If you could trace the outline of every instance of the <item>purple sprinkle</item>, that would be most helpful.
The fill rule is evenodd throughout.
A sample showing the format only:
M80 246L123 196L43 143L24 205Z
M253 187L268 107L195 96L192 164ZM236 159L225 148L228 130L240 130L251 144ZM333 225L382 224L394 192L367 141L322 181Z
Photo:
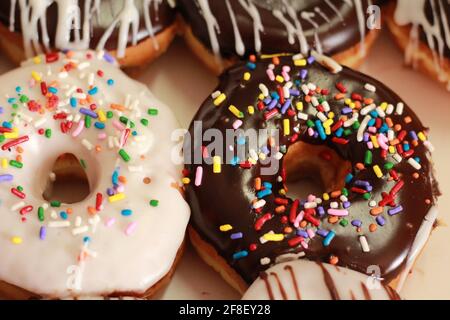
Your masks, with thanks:
M385 221L384 217L380 215L380 217L379 215L376 219L377 223L381 226L384 226L385 225Z
M300 75L301 79L305 79L306 78L308 74L308 70L304 69L303 68L300 72Z
M243 234L242 232L238 232L238 233L231 234L230 237L233 240L239 239L243 238Z
M362 187L366 187L370 186L370 183L367 181L359 180L357 180L353 183L357 186Z
M358 219L354 220L350 223L355 227L361 227L362 225L362 221L360 220L356 220Z
M350 107L346 107L342 109L341 112L341 113L345 115L346 114L352 113L353 111Z
M417 135L415 131L410 131L410 137L413 138L411 139L415 141L419 140Z
M106 192L107 192L108 196L113 196L114 194L114 190L112 188L108 188Z
M105 52L103 56L104 60L110 63L114 63L115 60L114 57L112 57L109 53Z
M289 90L290 94L290 95L294 96L298 96L300 95L300 91L296 89L291 89Z
M265 105L267 105L271 102L272 98L270 97L266 97L263 101Z
M369 142L370 138L370 136L366 131L364 134L363 141L365 142Z
M330 232L324 229L321 229L317 230L316 234L321 235L319 236L326 237L328 234Z
M403 211L403 207L400 205L395 208L388 210L388 214L391 216L398 214Z
M314 137L316 140L319 136L318 132L314 132Z
M291 101L290 99L286 101L283 106L281 110L282 114L285 114L288 109L291 105Z
M346 209L350 207L351 205L352 204L348 201L344 201L346 202L343 202L343 206L345 210Z
M317 211L320 217L324 216L325 215L325 211L323 207L321 206L320 205L317 209Z
M42 226L40 229L39 236L41 240L44 240L46 237L46 230L45 226Z
M311 57L308 57L307 62L310 64L314 63L316 61L314 57L313 56L309 56Z
M278 101L279 100L273 99L272 100L268 106L267 107L267 108L269 111L273 109L277 106L278 102Z
M97 113L96 113L89 109L85 108L81 108L80 107L79 112L85 115L87 115L95 119L99 117L98 116Z
M261 146L261 152L266 155L269 154L270 151L269 150L267 146L263 146L262 148Z
M0 182L8 182L13 180L13 175L9 174L2 174L4 175L0 175Z
M304 238L309 238L309 236L307 232L303 230L297 230L297 235Z

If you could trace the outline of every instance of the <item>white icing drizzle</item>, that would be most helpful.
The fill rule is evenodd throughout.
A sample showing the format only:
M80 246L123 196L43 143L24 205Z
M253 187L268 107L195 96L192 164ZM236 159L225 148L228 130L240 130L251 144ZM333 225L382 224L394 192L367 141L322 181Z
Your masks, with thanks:
M50 51L50 41L46 24L46 16L48 8L55 2L58 8L58 20L55 39L55 48L60 49L85 50L89 48L92 27L92 23L94 15L99 13L100 9L101 0L85 0L84 12L82 20L81 14L81 10L77 0L19 0L21 27L25 53L27 57L31 57L37 54ZM130 33L131 31L131 45L136 45L138 40L139 14L135 0L124 0L122 8L114 18L111 24L107 27L98 44L97 50L103 50L106 43L109 39L117 25L119 28L119 33L117 43L117 56L120 58L124 57ZM159 45L155 37L155 31L150 17L151 5L153 5L156 13L163 0L142 0L145 26L149 35L153 40L154 49L159 49ZM14 32L15 16L15 9L17 0L11 0L10 20L9 31ZM40 30L42 34L42 39L39 38ZM81 20L84 21L81 27ZM43 48L41 47L40 42L42 42Z
M260 52L262 47L260 33L264 31L264 27L261 21L261 18L258 10L255 5L250 1L252 0L239 0L239 1L241 5L247 12L249 14L253 21L255 48L256 52Z
M356 13L358 21L360 32L360 37L361 39L360 44L360 48L359 53L361 57L365 55L366 53L365 39L366 31L366 23L365 19L364 12L361 0L354 0Z
M342 22L344 21L344 18L342 14L337 8L331 1L332 0L325 0L325 1L327 4L335 13Z
M398 0L394 18L396 24L402 26L411 24L411 28L408 45L405 51L405 63L412 65L415 69L417 66L417 53L419 49L420 41L420 30L423 30L426 36L428 46L433 52L433 61L435 69L441 82L446 82L448 90L450 90L450 78L445 71L443 65L445 61L444 52L445 46L450 49L450 32L446 10L441 1L438 1L440 14L438 14L438 7L435 0L417 0L413 2L404 0ZM427 1L430 1L434 23L430 22L427 17L425 11ZM443 31L441 28L440 21L443 25Z
M220 48L216 32L219 33L220 31L219 26L215 17L212 13L209 4L208 0L197 0L200 7L200 10L202 15L205 20L207 27L210 41L213 52L216 56L218 56L220 51Z
M230 15L231 21L233 28L235 40L235 49L237 54L241 56L245 55L245 47L241 37L239 29L237 24L236 17L234 13L230 3L229 0L225 0L228 11Z

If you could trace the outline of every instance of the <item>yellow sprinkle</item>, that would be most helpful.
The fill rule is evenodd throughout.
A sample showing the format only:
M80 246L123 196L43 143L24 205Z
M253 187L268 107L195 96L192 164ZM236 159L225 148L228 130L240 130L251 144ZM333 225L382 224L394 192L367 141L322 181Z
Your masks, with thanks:
M244 118L244 114L238 109L233 105L230 105L229 107L229 111L233 113L236 117L240 119Z
M323 200L327 201L331 198L330 197L328 193L324 193L322 197L323 199Z
M334 119L335 115L335 113L333 112L329 112L328 117L330 119Z
M102 122L106 122L107 118L103 110L99 109L98 111L99 121Z
M350 108L354 109L356 106L357 105L353 102L352 101L349 105Z
M258 97L260 101L261 100L264 100L265 98L265 97L261 92Z
M254 158L249 158L248 161L250 163L253 165L256 165L257 164L257 160L253 159Z
M24 240L20 237L14 236L16 237L12 237L11 240L12 243L18 245L22 243L23 241Z
M34 64L40 64L41 63L41 59L40 56L36 56L32 59Z
M111 203L119 201L125 199L125 194L123 193L118 193L118 194L111 196L108 198L109 202Z
M13 132L8 132L4 133L4 137L7 139L14 139L19 137L19 133L16 127L15 129L14 127Z
M280 189L279 192L280 195L286 195L286 190L284 189Z
M213 159L213 172L216 173L221 173L221 157L219 156L214 156Z
M352 100L348 98L344 100L344 102L346 105L350 105L352 102Z
M327 135L331 135L331 127L329 126L327 126L323 128L325 129L325 134Z
M190 183L190 179L187 177L185 177L181 179L182 183L186 185Z
M303 102L297 102L296 105L296 109L299 111L303 111L304 105L303 107Z
M307 62L306 59L300 59L298 60L294 60L295 67L296 66L297 66L301 67L306 66Z
M394 146L389 146L389 150L388 148L390 154L393 154L397 151L396 150Z
M245 81L249 81L251 77L251 74L249 72L245 72L243 78Z
M378 178L382 178L383 177L383 173L378 165L374 165L376 166L373 166L373 169L375 173Z
M3 158L1 162L2 169L3 167L4 169L8 168L8 159L4 158Z
M277 241L275 242L283 241L284 239L284 235L282 234L272 234L268 233L264 235L263 238L268 241Z
M248 113L251 115L253 115L255 111L255 108L252 106L248 106Z
M418 135L417 135L420 140L424 142L424 141L428 140L427 139L424 133L423 132L419 132Z
M215 102L213 102L215 106L219 106L224 100L225 102L226 96L224 93L222 93L213 101Z
M260 58L263 59L273 59L271 58L278 57L289 56L292 54L286 53L278 53L274 54L262 54Z
M219 227L220 231L225 232L232 230L234 228L229 224L224 224L226 225L222 225Z
M277 75L275 79L277 82L282 83L284 82L284 78L282 76L278 75Z
M290 135L290 121L289 119L285 119L283 120L284 136L286 136Z
M329 119L323 123L323 126L326 127L331 127L334 122L332 119Z
M380 147L376 136L372 136L370 137L373 145L375 149L378 149Z
M386 111L388 106L388 103L384 102L380 105L380 106L383 111Z
M41 77L36 71L32 71L31 74L32 78L36 81L40 82L41 81Z

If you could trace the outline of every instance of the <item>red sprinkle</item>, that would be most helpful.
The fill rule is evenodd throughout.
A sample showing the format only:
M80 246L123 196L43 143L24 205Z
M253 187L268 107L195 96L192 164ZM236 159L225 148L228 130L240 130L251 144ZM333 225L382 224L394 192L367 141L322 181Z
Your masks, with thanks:
M45 55L46 61L46 63L52 63L58 61L59 57L58 53L54 52L50 53L48 53Z
M26 206L21 209L20 212L21 215L24 215L32 211L33 210L33 206L29 205L30 206Z
M96 209L97 211L101 211L102 201L103 203L103 197L102 193L97 193L96 198Z
M272 219L272 215L269 213L266 214L260 218L256 220L254 227L256 231L260 231L266 222Z
M15 188L12 188L11 191L11 193L20 198L21 199L25 199L26 195L22 192Z
M25 136L18 138L9 142L4 144L1 148L4 151L9 149L13 147L28 141L29 139L29 137L28 136Z
M345 86L340 82L336 84L336 88L342 93L347 93L347 90Z
M45 81L42 81L40 84L41 92L43 96L44 94L44 96L48 93L48 89Z
M296 218L298 209L300 202L297 198L293 203L291 207L289 217L289 221L292 223L294 223Z
M304 241L304 238L302 237L295 237L293 238L288 241L288 245L291 247L295 247L299 245L300 243Z

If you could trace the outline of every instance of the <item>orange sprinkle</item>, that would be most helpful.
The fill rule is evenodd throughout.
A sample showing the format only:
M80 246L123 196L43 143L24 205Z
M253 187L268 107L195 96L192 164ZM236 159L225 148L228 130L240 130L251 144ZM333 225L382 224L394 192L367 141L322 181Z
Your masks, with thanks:
M339 94L336 94L334 98L336 99L334 100L341 100L345 98L345 94L341 93L337 93Z
M150 184L151 182L151 178L147 177L146 176L143 180L143 183L146 184Z
M370 224L369 229L370 232L375 232L377 229L378 228L376 224Z
M400 124L396 124L394 127L394 130L398 132L402 130L402 126Z
M338 222L339 220L340 219L336 216L331 216L328 218L328 222L331 224L334 224Z
M304 100L306 101L304 102L310 103L311 101L311 96L307 95L308 96L305 96Z
M331 193L331 197L333 198L337 198L341 196L342 194L342 193L339 189L338 191L334 191Z
M365 105L369 105L373 103L375 101L371 98L364 98L364 103Z
M255 179L255 186L254 184L255 190L259 191L257 190L261 190L261 180L259 177Z
M305 228L306 227L308 222L304 220L302 221L301 221L300 225L299 223L300 228Z
M126 110L124 106L122 105L116 104L112 104L111 103L110 108L115 110L124 111Z
M385 120L387 125L388 125L389 128L392 128L394 125L392 119L389 117L388 116Z
M412 118L410 116L406 116L404 119L404 121L407 125L408 124L412 122Z
M272 61L274 65L278 65L280 64L280 60L278 56L274 56L272 59Z
M373 216L377 216L381 214L383 211L384 210L383 207L376 207L370 210L370 214Z
M73 213L73 209L71 208L67 208L66 210L67 214L72 214Z
M362 163L357 163L356 166L357 169L360 170L364 170L365 168L364 164Z
M414 179L418 179L420 177L419 173L415 172L416 173L412 173L414 174L412 175Z
M256 56L255 55L251 55L250 54L249 59L251 62L255 62L256 60Z
M95 151L97 152L101 152L102 151L102 147L100 145L96 145L95 147Z
M16 157L16 161L21 162L22 162L22 156L21 155L17 155Z
M430 199L426 199L425 202L425 203L429 205L430 203L431 205L431 200Z
M285 206L279 206L275 208L275 212L279 214L285 212L286 208Z
M119 182L123 183L124 184L128 183L127 182L127 180L125 176L119 176L118 178Z
M88 213L91 215L95 215L97 211L96 210L94 207L89 206L88 209Z
M17 152L19 153L23 153L24 150L23 149L21 146L17 146L16 149Z
M284 227L284 232L285 234L289 234L292 233L293 229L290 227L286 227L285 229Z
M393 139L390 143L393 147L394 146L400 143L401 142L397 139Z
M329 259L329 263L332 265L337 265L339 261L338 257L333 255L331 255Z

